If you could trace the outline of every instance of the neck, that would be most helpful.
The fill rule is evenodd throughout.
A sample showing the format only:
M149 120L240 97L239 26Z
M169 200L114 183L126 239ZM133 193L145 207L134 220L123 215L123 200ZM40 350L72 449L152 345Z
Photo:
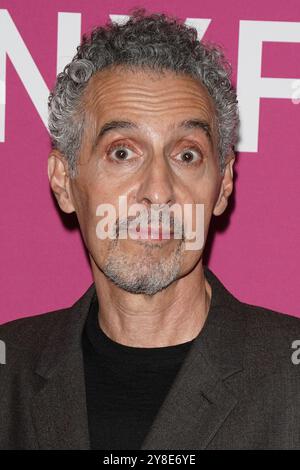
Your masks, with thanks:
M208 314L211 297L211 288L205 277L201 260L190 273L175 281L165 289L152 296L141 294L132 294L120 288L110 281L99 269L92 260L92 268L99 305L99 325L106 335L114 341L127 346L136 347L162 347L175 345L190 341L200 333Z

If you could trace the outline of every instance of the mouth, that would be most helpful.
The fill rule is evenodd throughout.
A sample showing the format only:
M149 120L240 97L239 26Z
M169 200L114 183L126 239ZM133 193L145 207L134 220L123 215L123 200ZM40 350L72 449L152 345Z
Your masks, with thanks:
M146 240L150 242L161 241L167 241L174 238L174 232L171 228L168 230L160 226L159 228L155 227L148 226L146 227L142 227L141 226L139 230L128 229L129 237L135 240Z

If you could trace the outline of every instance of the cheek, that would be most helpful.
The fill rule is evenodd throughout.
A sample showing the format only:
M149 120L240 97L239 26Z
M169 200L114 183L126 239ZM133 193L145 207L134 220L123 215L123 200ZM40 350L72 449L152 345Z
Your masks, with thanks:
M77 217L83 239L87 243L94 225L96 224L96 203L93 202L94 193L92 188L86 185L81 181L76 181L76 185L72 190L73 198Z
M194 234L196 230L201 232L201 237L205 240L208 232L211 219L213 211L215 205L216 193L216 185L211 183L205 185L200 182L198 186L197 191L190 195L191 200L185 199L187 204L192 201L190 212L186 212L189 214L187 218L192 227Z
M114 196L115 192L110 185L106 188L99 184L90 183L89 185L83 188L78 196L80 200L78 218L83 238L89 251L97 257L101 257L101 253L105 253L109 246L110 240L99 238L98 234L99 230L104 230L105 232L113 227L111 225L115 223L115 219L118 215L118 199ZM107 221L110 225L100 224L101 220L103 222Z
M205 222L209 221L211 214L213 210L218 193L218 185L214 182L210 182L200 181L197 185L197 189L192 193L191 191L189 194L189 200L186 202L193 202L193 204L200 204L204 206L204 210Z

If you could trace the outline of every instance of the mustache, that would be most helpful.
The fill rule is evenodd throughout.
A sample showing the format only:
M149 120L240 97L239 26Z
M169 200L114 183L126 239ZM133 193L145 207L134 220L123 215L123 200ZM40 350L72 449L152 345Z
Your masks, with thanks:
M159 214L154 216L154 225L151 217L151 212L146 215L134 216L129 216L125 219L121 219L117 218L115 224L115 228L117 237L119 237L120 230L130 227L130 224L138 225L142 228L147 228L153 226L159 228L163 231L169 231L170 229L170 234L179 233L183 239L184 237L184 227L181 221L177 220L172 213L170 215L164 214L160 211Z

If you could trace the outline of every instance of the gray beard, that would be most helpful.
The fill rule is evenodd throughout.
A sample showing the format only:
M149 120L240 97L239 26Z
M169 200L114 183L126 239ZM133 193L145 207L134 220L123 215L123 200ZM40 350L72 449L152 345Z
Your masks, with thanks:
M175 250L167 258L158 256L157 250L163 249L160 244L145 244L144 247L145 252L143 256L137 257L131 256L121 251L119 245L117 238L112 244L105 264L101 271L116 285L128 292L138 294L154 295L168 286L177 279L180 271L182 254L184 247L184 240L178 240L178 244Z

